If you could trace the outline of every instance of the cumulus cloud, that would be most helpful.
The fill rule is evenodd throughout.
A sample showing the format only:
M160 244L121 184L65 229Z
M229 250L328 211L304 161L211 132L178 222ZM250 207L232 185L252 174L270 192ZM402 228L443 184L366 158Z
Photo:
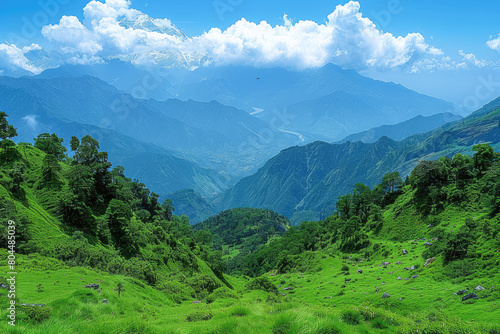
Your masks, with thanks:
M20 69L32 72L32 73L39 74L42 70L42 69L32 64L25 55L27 53L30 51L39 49L41 47L35 43L30 46L22 48L22 49L13 44L0 44L0 67L5 70L6 69L12 71L18 70Z
M493 50L495 50L500 53L500 33L497 38L493 39L491 39L486 43L489 48Z
M338 5L323 25L312 21L300 21L294 24L284 15L284 24L273 27L264 20L258 24L242 19L224 31L215 28L206 33L190 40L194 48L199 47L212 57L216 64L242 64L260 66L285 66L298 68L317 67L332 62L344 66L357 69L366 68L375 68L388 69L406 65L428 54L432 55L441 54L442 51L427 44L423 36L418 33L411 33L405 36L396 36L380 31L370 19L361 15L359 2L351 1L344 5Z
M63 16L58 24L45 26L42 30L43 35L61 49L69 63L90 64L113 58L124 59L137 65L164 66L175 63L188 68L193 68L203 65L246 65L260 67L270 67L277 66L298 69L319 67L331 62L347 68L385 70L404 68L413 71L479 67L488 66L488 62L478 59L472 54L460 53L462 61L454 61L441 50L427 43L423 35L414 31L404 36L398 36L382 31L368 18L363 16L358 1L350 1L343 5L338 5L322 24L305 19L294 23L285 13L282 24L273 26L265 21L255 23L242 18L225 30L213 28L199 36L189 38L174 26L170 20L152 18L138 10L132 8L129 0L92 0L83 8L84 16L83 22L74 16ZM500 50L500 36L487 42L489 48Z

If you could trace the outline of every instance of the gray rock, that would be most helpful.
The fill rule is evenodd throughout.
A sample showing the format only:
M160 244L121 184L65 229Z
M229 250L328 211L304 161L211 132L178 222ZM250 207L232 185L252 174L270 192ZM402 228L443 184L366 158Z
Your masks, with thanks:
M2 289L7 289L8 287L8 286L2 283L0 286Z
M390 262L382 262L382 265L386 266L390 264Z
M428 242L424 242L424 245L428 246L432 246L432 243Z
M435 258L433 257L428 259L427 259L423 266L425 267L433 262L434 262Z
M464 301L470 299L479 299L479 298L476 294L472 293L471 293L469 294L468 294L463 297L462 296L462 301Z
M106 299L102 299L102 303L108 304L110 302Z
M384 292L382 296L382 298L388 298L391 296L389 294Z
M480 291L482 290L485 290L485 288L480 285L479 285L474 289Z
M290 290L293 288L289 287L287 287L282 290Z
M419 277L419 275L413 275L411 278L413 279Z
M401 261L398 261L394 264L401 264Z
M191 303L195 304L202 303L201 301L197 300L196 300Z
M452 295L461 295L466 293L467 291L468 293L468 289L464 290L460 290L457 292Z
M360 269L358 269L358 273L360 273L360 274L364 272Z
M407 255L408 253L409 252L405 249L402 250L403 255Z
M93 283L91 283L87 285L83 285L83 288L88 288L96 290L100 289L99 288L99 284Z
M378 277L377 280L380 280L381 278L382 277Z
M430 224L426 226L428 227L426 228L432 228L433 227L432 224Z
M403 279L402 278L398 276L397 279L399 280Z

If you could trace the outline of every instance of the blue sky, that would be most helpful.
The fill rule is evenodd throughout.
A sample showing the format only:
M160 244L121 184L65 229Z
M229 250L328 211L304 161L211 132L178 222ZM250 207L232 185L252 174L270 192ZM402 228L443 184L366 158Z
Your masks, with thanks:
M191 37L197 37L217 26L222 34L209 34L189 42L191 48L197 47L213 55L215 64L240 64L258 66L281 66L301 69L318 66L330 61L347 68L353 68L366 75L384 80L398 82L424 93L459 103L463 103L463 95L474 94L481 77L494 76L492 80L496 83L500 61L500 42L495 42L500 35L500 1L492 0L467 1L459 0L357 0L358 8L347 1L317 0L304 1L278 0L274 1L254 0L172 0L166 1L144 0L132 0L127 6L132 9L158 19L166 18L176 27ZM71 59L103 59L113 53L136 52L137 48L118 49L101 35L96 39L96 32L85 19L83 8L88 4L90 0L2 0L0 4L0 70L2 66L2 43L4 43L4 52L12 55L14 51L5 46L15 44L19 50L35 42L43 48L61 51ZM333 42L322 49L312 50L313 58L298 50L294 54L292 47L298 48L310 39L309 30L315 30L314 36L324 36L317 41L324 42L330 14L341 11L335 9L339 5L344 6L344 11L331 26L336 25L345 30L332 37ZM248 30L265 40L254 40L262 45L249 50L230 50L233 45L227 39L241 37L245 44L250 35L241 36L241 31L229 34L228 30ZM355 39L358 44L367 44L373 34L373 29L368 29L371 22L376 26L376 34L373 45L369 45L367 50L350 51L349 34L357 29L363 31ZM73 44L68 36L75 30L62 29L80 22L85 31L79 33L79 38L90 38L90 43ZM282 51L293 56L282 56L268 53L273 46L264 43L268 35L280 47L280 39L287 39L289 43ZM38 67L27 64L24 59L15 63L29 70ZM76 17L69 23L59 24L63 15ZM317 24L311 27L297 24L301 20L313 21ZM173 44L160 43L154 46L156 51L160 47L171 48ZM485 99L486 94L479 94L482 102L500 92L494 91ZM296 28L294 33L281 31L288 25ZM219 53L221 48L234 53L230 57ZM42 28L49 25L55 28L42 34ZM364 18L356 22L351 19L358 13ZM258 25L263 20L269 23L270 27ZM386 32L392 33L393 38L385 37ZM106 0L110 3L126 0ZM402 46L398 37L405 38ZM295 42L293 33L299 36ZM350 5L350 14L345 13ZM270 29L278 25L280 29Z

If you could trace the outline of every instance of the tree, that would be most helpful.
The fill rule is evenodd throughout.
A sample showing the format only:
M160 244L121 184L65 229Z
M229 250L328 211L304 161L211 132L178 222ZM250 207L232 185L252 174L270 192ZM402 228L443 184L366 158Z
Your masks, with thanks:
M121 293L125 291L124 287L123 289L123 285L122 283L118 283L117 286L117 288L113 291L117 291L118 295L118 298L120 298Z
M494 160L495 153L492 147L487 144L478 144L473 146L473 151L477 152L473 155L474 167L482 173L488 169L492 164Z
M8 138L12 138L18 135L16 130L11 124L10 126L5 118L9 116L4 112L0 111L0 140L3 141L3 140Z
M34 147L39 149L48 154L51 154L55 156L57 160L61 160L65 157L65 153L68 150L62 145L63 139L58 137L55 133L51 134L47 133L42 133L37 136L35 139L34 137L35 143Z
M47 154L44 158L42 162L42 180L43 184L52 187L60 187L63 183L60 176L62 169L58 162L57 158L51 154Z
M169 220L173 219L172 218L173 213L175 209L171 199L167 199L162 203L162 207L164 211L164 219Z

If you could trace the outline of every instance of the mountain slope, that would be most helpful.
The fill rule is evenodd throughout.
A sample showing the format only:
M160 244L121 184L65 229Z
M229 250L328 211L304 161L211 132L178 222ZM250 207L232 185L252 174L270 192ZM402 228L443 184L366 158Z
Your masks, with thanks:
M397 141L402 140L415 134L428 132L445 124L446 123L456 121L462 118L462 117L449 113L443 113L425 117L419 115L407 121L392 125L385 125L373 128L369 130L348 136L338 143L343 143L349 141L353 142L357 141L361 141L365 143L373 143L383 136L386 136Z
M332 214L338 196L351 191L356 183L362 183L372 187L378 183L386 173L397 171L403 176L407 175L418 163L422 159L432 160L444 156L452 156L457 153L472 154L472 145L483 142L490 142L496 149L500 144L500 110L497 106L499 98L488 105L479 113L474 113L468 117L457 122L448 123L428 133L415 135L399 142L383 137L373 144L354 143L332 144L317 142L301 147L294 147L284 150L278 155L270 160L256 173L241 180L216 200L216 204L223 209L235 207L250 206L271 209L288 217L296 224L303 220L320 218Z

